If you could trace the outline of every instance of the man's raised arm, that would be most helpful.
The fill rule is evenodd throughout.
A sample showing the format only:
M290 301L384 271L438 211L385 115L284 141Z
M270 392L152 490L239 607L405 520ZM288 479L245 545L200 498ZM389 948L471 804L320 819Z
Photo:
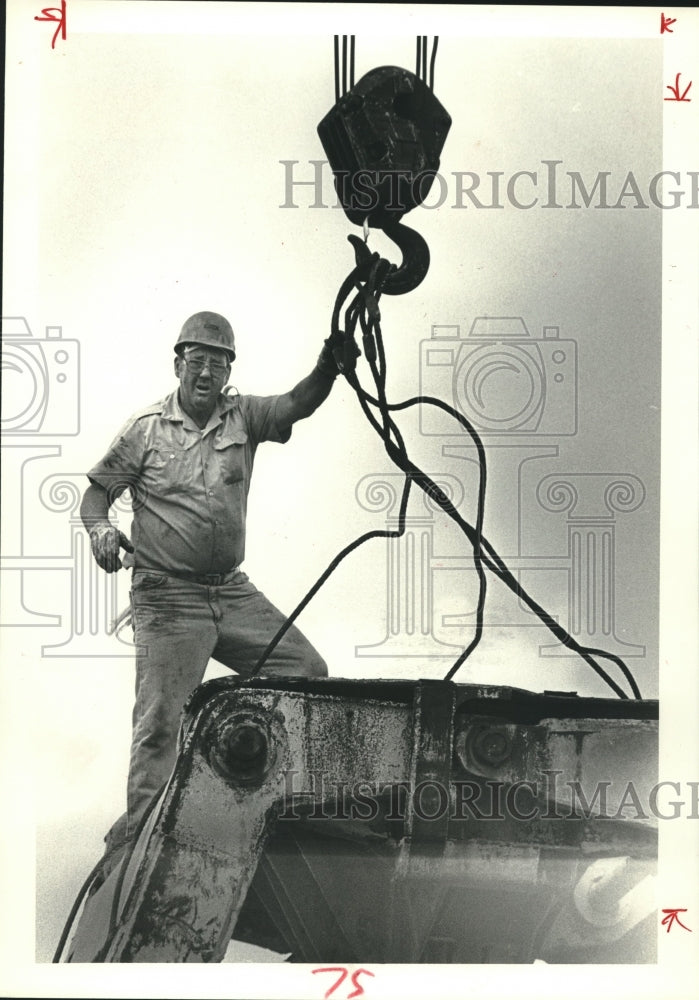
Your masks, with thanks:
M326 341L313 371L296 385L293 389L279 397L276 411L278 423L281 429L286 429L296 421L310 416L329 396L334 381L339 373L329 341Z

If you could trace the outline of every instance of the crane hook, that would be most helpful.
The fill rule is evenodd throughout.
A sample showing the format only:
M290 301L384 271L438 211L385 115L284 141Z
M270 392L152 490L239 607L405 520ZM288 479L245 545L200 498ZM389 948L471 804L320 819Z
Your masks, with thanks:
M397 220L392 220L377 227L400 249L402 257L400 265L392 264L381 281L380 290L384 294L397 295L406 293L417 287L427 274L430 262L430 253L427 243L419 233ZM372 261L378 254L372 254L365 242L351 233L347 238L354 248L359 277L364 280Z
M402 255L401 264L388 273L382 285L382 291L389 295L399 295L411 291L419 285L427 274L430 262L430 254L428 245L422 236L416 231L400 222L396 221L383 224L381 228L385 235L395 243L400 250Z

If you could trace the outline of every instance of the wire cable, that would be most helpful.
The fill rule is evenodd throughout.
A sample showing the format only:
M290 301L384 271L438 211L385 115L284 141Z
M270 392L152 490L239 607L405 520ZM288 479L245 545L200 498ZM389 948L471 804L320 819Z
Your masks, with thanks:
M582 646L539 605L527 593L516 578L512 575L490 544L482 538L482 524L485 484L485 450L475 429L466 418L441 400L431 397L417 397L402 404L387 405L381 398L380 386L376 385L378 399L371 398L360 385L353 372L351 377L344 373L364 404L368 402L379 407L382 414L383 428L375 421L367 406L363 405L364 412L383 440L390 456L402 469L425 476L425 484L415 479L465 531L474 548L474 560L479 571L480 587L474 640L454 664L446 679L450 679L478 643L482 626L482 614L485 596L485 581L480 572L481 564L480 546L483 540L492 558L485 560L487 566L501 578L530 608L560 641L577 652L620 697L627 698L626 694L591 657L598 656L608 659L618 665L630 686L635 697L641 698L641 694L631 672L620 657L602 650ZM404 448L399 452L392 453L389 430L395 430L395 424L387 423L384 414L385 408L400 409L424 402L443 409L460 422L468 431L477 447L481 472L479 495L479 516L476 529L464 521L432 480L409 462ZM380 353L384 358L379 320L374 325ZM375 369L370 365L376 379ZM385 379L385 359L383 365Z
M382 428L373 420L373 414L364 407L365 414L384 441L385 446L389 444L391 433L398 434L396 424L390 420L389 407L385 395L386 359L378 305L382 285L388 272L387 262L380 261L373 264L368 278L362 289L371 318L361 311L359 315L363 333L363 344L377 390L377 400L366 395L353 373L351 384L361 401L366 400L379 407L382 419ZM453 675L476 647L482 638L484 609L487 589L487 579L483 568L481 554L481 539L485 505L486 471L485 449L480 438L465 416L461 421L470 434L477 448L479 461L479 482L475 536L473 544L475 566L479 582L479 593L476 611L476 623L473 639L453 666L447 679ZM407 452L401 437L400 444L402 462L408 462ZM354 328L346 317L346 336L352 336ZM383 263L382 274L378 268ZM378 368L375 362L378 356Z
M347 93L347 36L343 34L342 39L342 97Z
M431 397L418 397L403 404L395 404L391 409L397 409L423 402L440 407L454 417L466 428L477 447L481 473L479 495L479 522L476 529L463 520L455 509L450 510L447 499L432 480L419 470L425 477L425 489L465 530L474 548L474 560L479 574L480 586L474 639L451 668L446 679L450 679L479 642L482 630L482 616L485 598L485 577L481 570L482 514L484 502L486 466L485 450L478 434L466 418L441 400ZM640 692L631 673L620 658L601 650L583 647L527 594L490 545L486 543L497 561L486 565L501 576L506 584L520 596L560 640L573 648L612 688L622 699L628 696L591 657L596 654L606 657L619 665L630 685L635 696L641 698ZM360 385L354 373L346 376L360 398L365 414L382 438L390 456L401 468L406 469L407 455L403 445L399 453L391 454L390 430L398 431L385 415L388 407L382 394L375 367L371 364L372 354L367 349L367 324L362 320L365 348L377 387L378 400L370 397ZM374 327L384 380L385 376L385 356L378 315L378 307L375 303ZM382 428L368 409L367 401L380 408L383 424ZM380 290L368 296L364 287L367 304L380 296ZM367 286L378 271L374 261ZM354 327L347 329L347 336L353 336Z
M478 577L479 589L476 611L476 621L473 638L454 664L445 679L451 678L480 642L483 630L483 620L487 587L487 580L483 567L481 552L481 540L484 516L486 481L486 465L485 450L481 440L472 425L464 417L464 422L475 443L478 452L479 478L475 535L473 541L474 563ZM385 396L386 363L382 332L379 319L373 319L372 328L380 361L380 371L376 368L372 358L373 352L368 350L370 333L368 328L369 324L360 316L364 333L365 354L369 363L377 390L378 399L371 401L380 408L383 425L381 435L385 444L390 441L390 433L397 430L389 415L390 408ZM401 449L401 458L404 463L409 460L404 445ZM364 392L358 384L353 386L355 391Z
M252 677L257 675L273 651L296 619L343 560L348 555L364 543L374 538L401 538L405 531L405 520L407 505L411 484L411 478L407 475L405 479L399 512L398 527L395 531L385 530L374 530L364 534L347 545L337 554L296 607L283 623L266 647L255 666L248 676Z
M472 544L475 565L479 578L479 595L476 612L476 627L473 638L444 678L450 680L480 641L486 590L484 566L500 578L539 618L561 643L575 651L619 697L625 699L629 696L592 657L606 658L619 666L636 698L641 698L640 690L626 664L614 654L581 645L540 605L526 592L482 533L486 482L485 449L475 429L465 417L443 401L430 396L417 396L400 403L388 404L385 394L386 362L378 306L382 282L394 268L375 254L372 258L369 274L361 279L359 264L342 283L332 314L331 336L344 338L345 345L354 345L354 334L358 320L362 327L365 352L376 388L376 397L371 396L361 385L352 366L342 372L355 392L365 415L381 438L388 455L406 476L398 527L396 532L376 531L367 533L344 548L328 567L270 642L250 676L257 673L287 630L341 561L363 542L375 537L401 537L405 530L405 515L410 485L414 482L456 522ZM476 527L466 521L437 484L410 460L398 427L390 416L391 411L405 409L419 404L433 405L450 414L468 431L478 451L479 481ZM339 312L354 286L358 292L345 313L345 331L339 329ZM378 408L381 418L380 423L371 411L370 406Z
M86 894L109 856L108 854L101 857L89 874L79 890L65 923L62 933L52 960L52 964L60 964L60 960L76 916ZM121 868L115 889L110 916L110 924L107 937L111 936L114 928L116 908L123 883L124 875L139 836L144 828L147 820L165 788L164 783L150 801L146 810L132 839L128 843L128 847L121 862ZM99 954L104 953L104 945Z
M117 925L120 899L127 871L137 844L144 830L168 783L166 780L152 797L138 824L133 837L129 842L127 849L121 862L112 900L112 904L110 912L109 927L103 947L98 953L94 961L98 962L103 961Z
M335 93L335 103L337 104L340 99L340 82L339 59L339 36L335 35L334 38L334 71Z
M105 858L101 858L93 868L83 883L76 897L65 924L52 960L53 965L59 963L76 916L78 911L89 888L92 883L97 876Z
M438 36L434 36L432 51L430 62L429 79L429 87L432 91L434 88L434 80L435 66L438 42Z
M267 645L249 676L257 675L273 651L291 626L317 592L344 559L348 555L361 545L374 538L399 538L404 534L407 507L412 481L412 477L406 473L398 517L398 525L396 530L376 530L366 533L344 547L336 556L283 623ZM340 310L352 287L356 286L359 267L356 267L342 284L334 305L331 328L336 332ZM366 289L360 286L357 294L345 313L345 329L352 338L359 317L362 299L366 299ZM393 446L407 459L407 454L400 432L396 430L396 442ZM380 258L375 254L373 273L377 273ZM386 415L387 423L391 420L387 411Z
M622 659L614 654L595 648L582 646L540 605L531 597L508 569L493 547L482 535L481 542L486 554L482 556L483 564L498 576L540 619L562 644L578 653L621 698L628 698L626 694L592 658L596 656L608 659L618 665L630 686L635 697L641 699L641 693L631 672ZM434 489L434 482L421 470L409 463L405 468L413 472L414 481L430 495L461 528L475 547L477 540L476 530L461 516L442 492ZM421 403L439 406L461 421L461 416L441 400L420 396L398 404L389 404L389 409L401 409ZM450 679L466 657L462 655L444 679ZM402 467L399 456L389 451L389 455ZM372 404L378 404L378 400L368 398ZM425 484L432 484L428 490Z

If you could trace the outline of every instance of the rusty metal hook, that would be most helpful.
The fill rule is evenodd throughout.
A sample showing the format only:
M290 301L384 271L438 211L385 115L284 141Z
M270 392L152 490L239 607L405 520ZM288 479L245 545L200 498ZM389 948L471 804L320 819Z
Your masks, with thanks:
M380 291L385 294L396 295L407 293L417 287L425 277L429 268L430 256L428 245L418 232L397 221L390 221L377 226L398 246L402 255L401 265L393 265L382 281ZM370 251L367 244L357 236L350 234L348 239L354 247L356 263L359 270L358 276L364 279L372 262L378 255Z
M429 268L430 260L430 255L427 243L419 233L399 222L391 222L381 226L382 231L397 245L401 252L402 258L401 264L389 273L383 282L382 290L385 294L396 295L407 293L417 287L425 277Z

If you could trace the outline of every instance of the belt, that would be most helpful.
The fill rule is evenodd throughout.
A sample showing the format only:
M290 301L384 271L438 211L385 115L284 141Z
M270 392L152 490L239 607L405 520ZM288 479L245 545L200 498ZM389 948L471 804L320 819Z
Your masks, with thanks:
M183 580L189 582L207 586L220 586L233 581L240 571L239 567L235 567L226 573L218 574L211 574L199 575L182 573L178 573L170 570L166 571L166 575L175 577Z

